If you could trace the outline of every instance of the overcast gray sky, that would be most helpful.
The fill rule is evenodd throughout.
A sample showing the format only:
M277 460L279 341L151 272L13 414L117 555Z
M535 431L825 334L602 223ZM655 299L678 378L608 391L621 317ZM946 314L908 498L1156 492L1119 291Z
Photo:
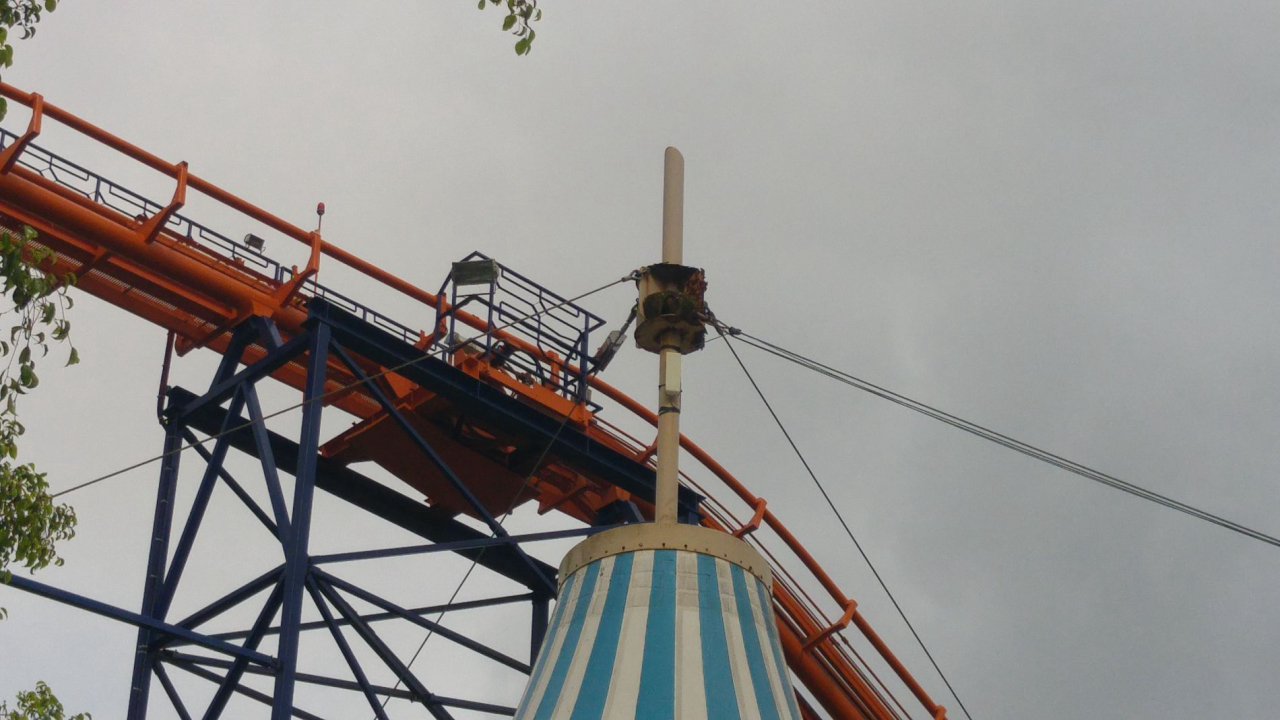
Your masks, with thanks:
M326 201L325 237L426 287L437 287L452 261L477 248L569 295L651 262L658 252L662 148L675 144L687 157L686 261L708 268L712 306L723 320L939 407L1267 532L1280 532L1277 223L1280 218L1280 5L1253 2L1053 1L791 3L545 2L533 55L518 60L494 10L478 13L473 2L63 2L4 77L303 226ZM743 355L975 718L1275 717L1280 703L1280 552L1056 470L748 349ZM84 360L75 370L50 372L22 409L30 431L21 449L62 488L157 453L162 439L152 413L164 334L123 312L87 298L74 308L74 334ZM936 698L959 713L720 344L687 362L685 430L751 486L809 545ZM127 627L1 589L11 619L0 624L0 698L47 679L71 709L122 717L134 635ZM152 466L69 496L81 516L80 536L64 547L68 565L38 578L132 608L139 602L156 474ZM192 608L263 567L250 551L253 520L220 494L175 613ZM466 566L420 562L350 571L410 604L445 600ZM515 702L520 678L453 655L428 655L426 676L439 692ZM334 502L320 501L316 546L348 549L404 541ZM162 199L168 182L51 127L40 142ZM628 349L608 378L643 400L652 394L653 358ZM505 628L513 652L526 643L520 618L458 614L458 628ZM347 287L424 326L426 310L355 283ZM633 297L620 287L587 303L617 324ZM213 360L196 354L180 361L175 379L192 387L207 379ZM244 222L193 201L191 214L236 237ZM361 698L336 696L317 707L341 716L360 715ZM513 525L544 529L569 523L522 512ZM306 662L332 670L335 655L318 642ZM411 628L394 634L394 647L411 652L422 636ZM506 587L478 576L463 598ZM293 393L270 392L268 409L292 403ZM278 255L304 250L269 238ZM171 712L157 689L155 717ZM398 701L404 718L426 714ZM296 415L272 426L296 431ZM348 422L330 412L331 432Z

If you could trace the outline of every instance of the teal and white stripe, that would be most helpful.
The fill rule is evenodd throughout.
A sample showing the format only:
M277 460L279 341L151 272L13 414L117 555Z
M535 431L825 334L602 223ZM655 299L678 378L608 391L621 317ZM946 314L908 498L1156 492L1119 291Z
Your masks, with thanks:
M583 567L566 579L541 652L515 720L796 720L800 718L779 644L767 587L759 578L729 561L690 551L665 549L628 552L605 557Z

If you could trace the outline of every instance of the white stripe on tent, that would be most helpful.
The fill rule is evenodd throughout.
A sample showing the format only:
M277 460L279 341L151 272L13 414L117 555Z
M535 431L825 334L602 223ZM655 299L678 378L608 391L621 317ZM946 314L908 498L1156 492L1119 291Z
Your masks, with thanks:
M651 594L654 551L639 551L634 553L632 571L610 688L603 712L603 718L610 720L634 720L638 697L650 595Z
M781 645L776 617L773 610L770 593L762 583L756 589L756 596L764 615L770 618L770 626L773 631L769 636L770 645L780 681L787 686L788 691L785 696L790 712L790 716L796 720L800 720L801 715L784 654Z
M675 700L676 717L682 720L707 720L708 714L703 675L698 584L697 553L677 550L676 639L675 675L677 692Z
M594 642L602 617L610 583L615 556L608 556L587 567L584 571L598 573L593 594L585 616L580 635L554 711L551 715L551 720L569 720L576 702Z
M761 720L761 716L755 695L737 611L737 601L729 562L717 558L716 565L729 659L741 720Z
M515 717L520 720L533 716L536 711L547 688L554 664L554 659L558 657L568 629L574 608L581 593L583 581L580 570L573 579L569 597L561 599L558 603L548 637L544 639L544 644L540 654L534 678L536 685L531 685Z
M783 684L778 675L779 664L775 654L777 642L774 636L778 632L775 618L770 608L761 609L759 599L765 591L761 582L753 575L747 574L745 579L748 586L748 592L753 619L755 623L763 657L763 661L773 692L778 718L800 720L793 717L786 697L793 692L789 684Z

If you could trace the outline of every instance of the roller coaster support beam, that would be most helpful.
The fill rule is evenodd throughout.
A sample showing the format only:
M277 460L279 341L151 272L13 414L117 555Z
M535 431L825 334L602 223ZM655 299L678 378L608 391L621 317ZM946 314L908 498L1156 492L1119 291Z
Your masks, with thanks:
M332 355L358 369L357 360L334 343L338 336L363 348L389 346L368 342L378 329L337 311L306 321L302 333L285 342L271 321L252 317L234 330L226 358L201 396L176 387L167 391L168 406L162 415L165 437L141 612L130 611L21 577L13 577L11 586L139 627L127 718L145 720L153 675L181 717L194 717L168 675L167 664L213 682L218 686L202 718L219 718L234 693L271 706L273 720L317 717L292 705L298 683L325 685L364 693L377 717L381 717L380 696L406 697L423 704L437 720L451 720L450 707L510 715L511 708L433 694L376 634L371 623L391 619L407 620L485 658L527 675L531 666L424 616L445 607L406 608L318 568L320 564L454 552L532 589L532 593L451 604L448 609L480 608L527 600L531 602L531 647L534 657L546 634L549 587L554 587L556 569L525 554L521 543L591 534L607 528L587 528L513 536L496 531L491 537L320 455L320 419L326 395L325 377ZM175 623L166 620L219 479L231 487L280 544L283 562ZM312 508L317 487L435 543L313 556L308 552ZM266 429L254 384L289 361L306 365L301 430L296 443ZM350 666L355 682L297 672L300 633L327 628ZM179 463L185 440L207 461L179 536L173 539ZM272 507L269 515L222 465L232 448L260 460ZM404 683L404 691L372 685L340 630L351 627ZM266 594L249 630L208 635L197 630L201 625ZM242 686L244 674L271 676L276 683L270 695ZM181 645L194 645L223 654L223 658L195 657L174 650ZM241 356L254 344L266 348L265 356L240 370ZM276 658L258 651L258 646L268 635L279 635ZM320 611L323 622L301 622L307 597ZM294 475L293 495L287 507L278 473ZM359 615L344 596L372 604L381 612ZM435 359L441 375L422 378L438 382L455 369ZM427 453L433 449L409 427L406 434ZM584 453L598 462L609 462L598 449ZM209 436L197 444L195 432Z
M655 495L655 474L651 469L579 432L566 428L561 432L562 420L511 397L501 390L434 357L424 357L421 350L390 333L369 324L321 298L313 298L308 305L312 318L325 322L332 328L333 338L348 351L386 368L395 368L398 375L465 409L468 415L500 430L531 439L534 447L548 447L547 453L581 468L586 473L608 478L619 488L651 503ZM682 521L699 522L701 495L682 486L678 493L678 511Z
M288 720L291 713L296 672L303 596L310 569L308 549L316 472L316 458L319 452L320 425L330 340L329 327L322 322L312 326L304 396L303 415L289 536L285 547L286 557L283 581L284 592L279 649L281 668L276 677L272 720Z
M235 657L241 657L264 667L275 667L275 659L262 653L239 646L137 613L120 608L74 593L47 585L19 575L12 575L8 586L105 617L146 629L157 635L169 636Z
M317 456L316 487L433 543L480 542L490 538L465 524L432 511L415 498L396 491L328 458ZM536 561L537 574L529 570L507 546L497 546L486 549L482 547L460 548L454 552L531 589L543 587L538 575L555 576L556 568ZM291 475L298 470L298 443L273 432L266 432L267 441L279 471ZM216 434L224 422L226 411L215 406L187 415L192 429L208 434ZM250 428L241 427L233 430L226 435L232 447L252 457L260 458L261 454ZM187 390L176 388L169 393L171 404L196 397Z
M180 457L179 449L182 444L182 428L176 423L170 423L165 429L164 456L161 469L151 537L141 612L143 617L154 620L157 597L162 585L169 544ZM145 719L151 675L156 662L150 646L154 640L150 628L140 627L138 635L132 674L130 697L127 715L128 720L141 720Z
M409 422L378 385L370 382L368 376L343 348L340 344L335 343L332 348L342 362L376 399L385 411L428 459L448 480L453 487L466 501L495 536L499 538L506 538L510 535L497 520L435 450ZM523 562L536 572L533 560L517 545L513 546ZM548 594L553 594L556 590L555 582L543 576L545 589Z

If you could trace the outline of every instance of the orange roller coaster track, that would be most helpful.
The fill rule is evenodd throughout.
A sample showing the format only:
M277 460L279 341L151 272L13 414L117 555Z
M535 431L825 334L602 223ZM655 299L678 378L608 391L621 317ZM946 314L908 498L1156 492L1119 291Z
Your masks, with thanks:
M0 94L32 109L25 132L0 136L0 224L12 230L27 224L40 233L29 249L45 246L55 253L44 268L60 276L75 274L77 287L174 333L180 353L203 347L225 353L233 327L255 316L272 319L285 338L301 333L311 298L322 290L313 280L322 262L337 262L428 307L437 317L452 310L444 293L430 293L224 190L189 171L185 162L168 162L43 100L41 96L0 83ZM695 443L682 435L680 446L749 510L750 517L742 522L704 489L703 524L750 540L770 558L775 574L774 609L790 670L832 717L885 719L914 716L891 693L891 686L904 687L931 718L947 717L870 625L859 609L765 502ZM441 428L461 421L441 399L402 376L364 358L357 359L369 371L386 373L375 381L454 462L489 472L502 480L480 500L496 508L503 493L522 492L544 512L553 509L590 523L600 508L619 499L633 499L646 515L653 508L602 478L552 456L521 491L525 478L497 462L520 442L479 425L469 428L469 442L459 443ZM348 367L330 358L327 388L351 387L324 399L359 419L357 425L325 444L322 453L341 462L373 460L429 496L432 504L454 513L469 512L438 480L399 466L386 414L375 397ZM569 418L572 428L644 465L652 465L652 445L629 435L582 403L551 386L505 371L477 353L456 352L451 359L458 368L551 415ZM173 194L166 204L154 203L112 184L104 192L103 179L32 144L47 120L55 121L173 180ZM193 191L305 245L311 254L305 268L284 268L238 244L221 242L179 213ZM494 330L485 319L458 309L451 314L457 322L486 333L546 364L577 374L578 367L563 368L563 359L515 333ZM595 393L653 426L658 417L640 403L592 374L587 380ZM302 387L305 371L298 360L279 367L271 377L294 388ZM439 324L407 338L425 350L444 330ZM246 363L267 353L256 344L246 351ZM92 184L80 188L59 174ZM812 708L803 703L805 717L817 717ZM874 670L889 672L887 683Z

